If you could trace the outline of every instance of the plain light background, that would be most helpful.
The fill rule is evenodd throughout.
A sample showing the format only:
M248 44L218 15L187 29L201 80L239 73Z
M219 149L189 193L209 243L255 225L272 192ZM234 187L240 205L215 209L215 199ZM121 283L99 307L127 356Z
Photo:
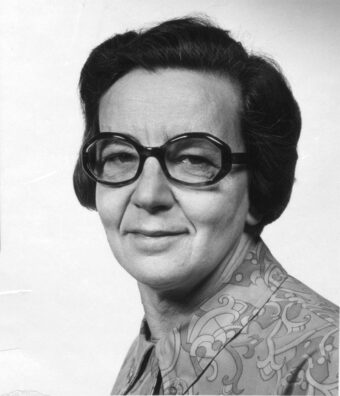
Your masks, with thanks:
M111 254L97 214L86 210L79 205L73 193L72 172L82 135L83 127L77 93L77 82L80 69L91 49L115 33L151 25L169 18L195 13L205 13L244 43L249 49L271 55L281 66L301 107L303 126L299 152L300 156L292 199L282 218L265 230L263 237L273 253L290 273L332 301L339 303L339 194L340 190L339 117L339 31L340 3L336 0L256 0L26 0L0 0L0 103L1 159L0 344L0 395L16 390L36 390L48 395L108 396L129 345L138 332L142 311L135 282L121 269Z

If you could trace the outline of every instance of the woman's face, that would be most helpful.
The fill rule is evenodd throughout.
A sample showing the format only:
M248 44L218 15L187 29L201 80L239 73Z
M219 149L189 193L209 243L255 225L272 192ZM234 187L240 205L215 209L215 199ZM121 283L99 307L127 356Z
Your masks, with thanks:
M117 188L96 183L96 204L112 251L119 263L138 281L155 289L165 291L191 289L226 261L241 236L245 223L249 217L248 212L247 174L245 170L234 170L216 184L208 187L194 188L171 183L164 175L156 158L150 157L145 162L143 171L138 180L129 185ZM160 146L173 137L185 132L207 132L229 144L233 152L244 152L244 146L241 138L239 121L240 99L237 87L227 79L195 71L166 69L153 72L137 70L131 72L116 82L101 99L99 110L100 132L118 132L130 134L144 146Z

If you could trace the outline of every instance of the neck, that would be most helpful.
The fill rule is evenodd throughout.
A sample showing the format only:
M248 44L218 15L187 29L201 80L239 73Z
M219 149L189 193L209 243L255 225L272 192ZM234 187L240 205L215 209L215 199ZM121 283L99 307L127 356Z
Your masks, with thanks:
M216 268L209 276L204 279L197 285L183 293L177 291L161 291L144 284L138 283L147 322L153 339L159 339L181 323L189 319L192 315L206 299L212 296L220 289L222 285L228 282L234 272L243 260L248 250L250 242L250 237L246 234L242 234L228 256Z

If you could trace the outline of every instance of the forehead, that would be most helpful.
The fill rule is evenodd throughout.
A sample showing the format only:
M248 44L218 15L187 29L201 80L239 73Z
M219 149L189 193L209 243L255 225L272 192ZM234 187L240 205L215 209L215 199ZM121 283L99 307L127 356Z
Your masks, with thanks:
M152 72L138 69L129 73L117 81L101 98L99 109L99 123L101 132L108 131L123 132L131 134L143 144L148 145L157 145L162 144L170 138L184 132L205 132L210 133L233 145L239 146L242 142L239 124L240 96L238 86L226 78L202 72L176 69L163 69Z

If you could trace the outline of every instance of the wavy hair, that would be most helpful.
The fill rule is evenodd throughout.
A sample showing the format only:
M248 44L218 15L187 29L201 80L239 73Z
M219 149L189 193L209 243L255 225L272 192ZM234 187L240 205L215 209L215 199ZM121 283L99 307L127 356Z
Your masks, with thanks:
M99 102L104 93L120 78L135 69L140 68L151 72L163 68L177 68L212 73L229 78L240 87L242 104L240 115L242 137L251 160L249 171L249 196L251 213L260 220L255 232L260 233L265 225L274 221L282 214L290 199L294 178L297 155L297 145L301 128L300 111L289 86L278 65L270 58L249 53L240 42L233 39L228 31L222 29L204 18L187 17L169 20L151 28L114 35L92 50L82 69L79 84L80 94L85 121L84 142L99 132L98 121ZM86 175L82 168L80 155L75 166L73 179L75 192L81 204L90 209L96 209L95 194L96 183Z

